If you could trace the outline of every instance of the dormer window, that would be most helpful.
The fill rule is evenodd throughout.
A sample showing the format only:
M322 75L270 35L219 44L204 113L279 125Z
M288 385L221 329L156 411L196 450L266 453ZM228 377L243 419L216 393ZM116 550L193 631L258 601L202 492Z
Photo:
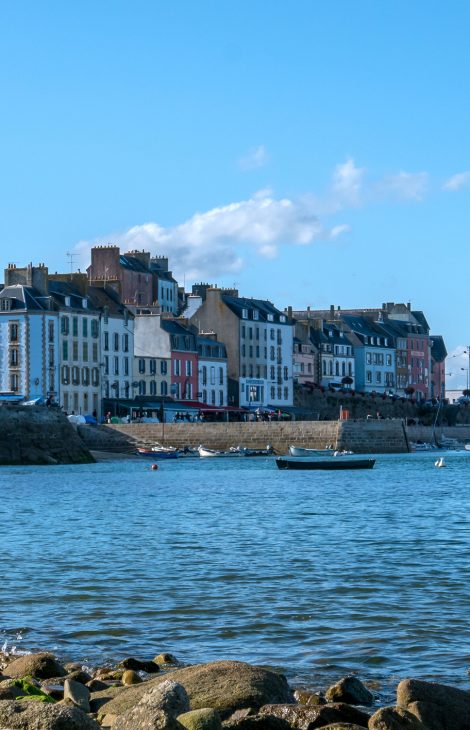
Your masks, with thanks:
M82 301L82 306L84 309L87 308L88 302L86 298L83 298Z
M71 305L71 300L70 296L66 296L65 299L65 305L66 307L70 307Z
M8 298L5 298L1 300L1 311L10 311L11 309L11 302L12 300Z
M248 317L248 309L244 308L242 310L242 317L243 319L247 319Z
M259 318L259 314L258 310L254 309L253 311L252 309L253 319L254 320L258 320Z
M267 320L271 322L274 321L274 317L273 314L268 314L267 316Z
M281 323L285 323L286 321L286 319L285 315L280 315L279 320Z

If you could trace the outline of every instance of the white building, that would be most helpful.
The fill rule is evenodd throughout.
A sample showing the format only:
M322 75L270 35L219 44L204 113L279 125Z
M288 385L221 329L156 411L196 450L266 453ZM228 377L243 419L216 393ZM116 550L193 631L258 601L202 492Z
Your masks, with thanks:
M214 406L227 406L228 402L227 357L225 345L208 334L201 334L197 336L198 358L198 390L197 399L202 403Z
M20 284L7 285L0 293L0 392L16 394L27 400L50 397L57 400L59 396L58 339L58 313L52 309L52 300L33 287Z

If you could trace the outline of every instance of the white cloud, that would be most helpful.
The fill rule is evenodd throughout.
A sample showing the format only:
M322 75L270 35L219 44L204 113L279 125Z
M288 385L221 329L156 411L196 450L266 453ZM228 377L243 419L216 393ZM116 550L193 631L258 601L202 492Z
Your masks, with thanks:
M119 244L122 250L139 249L149 250L153 254L169 255L171 265L177 278L185 277L191 280L210 277L239 270L245 264L246 247L254 248L258 256L266 258L275 258L281 245L308 245L319 239L327 240L335 237L346 230L346 226L337 226L330 230L321 224L309 199L292 200L287 198L276 199L269 190L264 190L243 201L233 203L196 214L181 224L166 228L152 222L135 226L124 232L108 238ZM99 241L78 243L77 250L85 263L89 259L89 249Z
M447 179L443 185L443 190L453 191L457 191L463 187L470 185L470 171L466 171L464 172L456 174Z
M335 226L331 229L329 238L330 237L332 239L336 238L344 233L347 233L351 231L351 227L347 224L341 224L336 226Z
M397 174L388 176L384 178L379 182L378 187L379 191L386 195L391 195L400 199L420 201L424 198L427 188L429 180L429 176L427 172L411 173L402 171Z
M356 167L354 160L350 157L345 163L336 165L333 176L332 191L338 205L345 204L355 204L359 203L362 187L365 169Z
M264 145L260 145L255 148L251 149L247 154L238 161L238 165L242 170L246 171L263 167L268 163L269 156Z

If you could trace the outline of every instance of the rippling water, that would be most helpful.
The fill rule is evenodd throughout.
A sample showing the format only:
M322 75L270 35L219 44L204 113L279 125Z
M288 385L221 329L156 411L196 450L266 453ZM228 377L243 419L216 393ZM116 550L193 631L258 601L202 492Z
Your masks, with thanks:
M360 472L280 472L269 458L189 459L161 463L158 472L151 471L149 462L123 461L71 467L1 468L1 535L0 629L4 639L22 649L54 649L61 657L101 663L131 655L147 658L168 650L187 662L234 658L283 668L293 683L319 687L350 671L379 682L384 690L405 676L432 678L467 687L470 661L470 538L469 495L470 453L447 454L447 469L434 468L435 452L401 456L378 456L375 470Z

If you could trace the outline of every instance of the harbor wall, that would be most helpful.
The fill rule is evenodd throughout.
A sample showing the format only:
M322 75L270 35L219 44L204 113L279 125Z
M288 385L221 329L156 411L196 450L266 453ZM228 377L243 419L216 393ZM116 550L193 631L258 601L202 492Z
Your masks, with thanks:
M269 443L279 453L286 453L290 444L313 448L324 448L330 444L333 448L351 450L357 453L403 453L409 451L403 419L396 420L346 421L257 422L215 423L183 423L171 424L151 423L127 424L111 424L101 427L100 446L93 444L93 427L80 427L80 432L89 447L106 449L106 432L115 451L119 449L119 442L129 450L152 445L157 442L178 447L203 445L209 448L224 449L241 445L250 448L265 448Z

